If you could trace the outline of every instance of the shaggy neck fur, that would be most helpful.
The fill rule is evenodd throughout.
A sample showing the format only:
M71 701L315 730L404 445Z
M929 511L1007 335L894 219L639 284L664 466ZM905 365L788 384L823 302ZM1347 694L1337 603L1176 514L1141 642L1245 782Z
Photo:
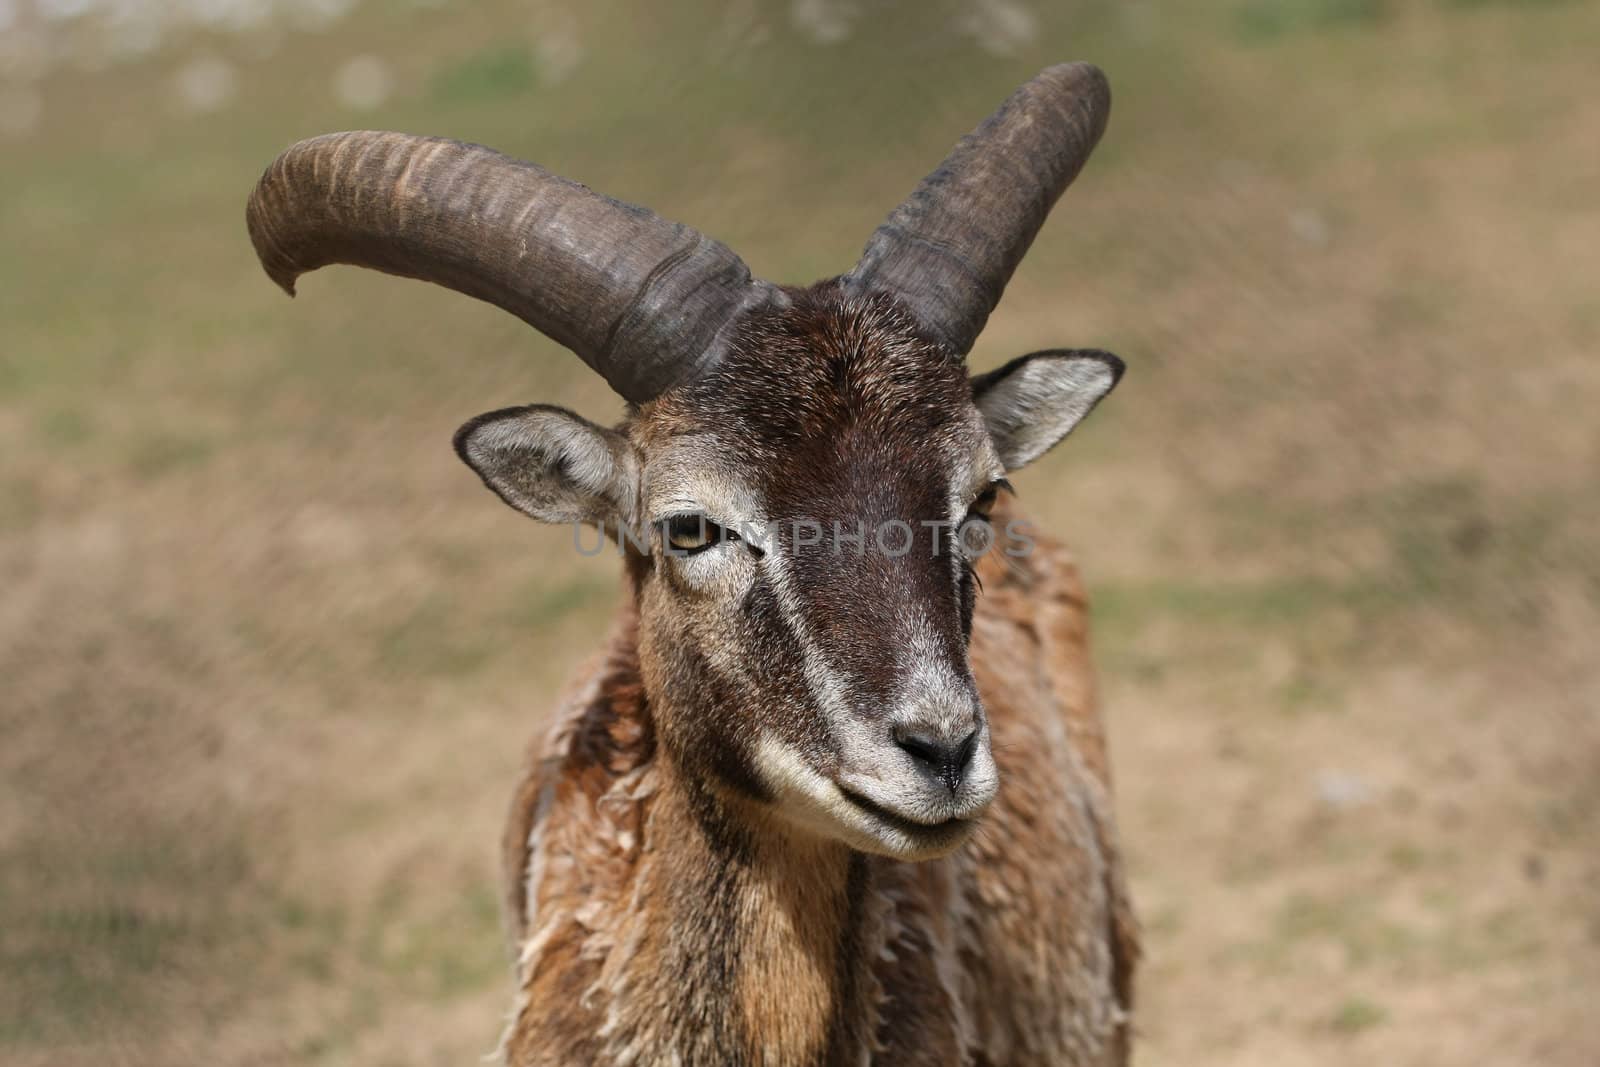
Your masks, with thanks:
M790 833L739 800L725 800L680 779L669 761L664 761L662 788L646 827L644 849L654 860L638 892L665 905L651 919L648 938L657 945L659 965L650 972L663 982L679 1025L676 1042L686 1061L837 1065L865 1063L869 1025L863 988L869 980L867 945L871 875L867 858L840 845ZM734 1049L744 1052L742 1062L729 1056Z
M1069 557L1043 539L1026 560L980 560L985 593L973 630L973 662L1006 766L1007 786L985 818L985 832L945 859L916 864L893 862L794 834L759 805L695 772L658 738L658 727L719 709L666 684L649 687L685 705L653 705L644 693L635 605L628 601L606 648L579 676L518 790L506 834L508 912L518 956L519 997L504 1044L511 1067L569 1067L574 1064L697 1067L998 1067L1003 1064L1120 1067L1126 1063L1132 975L1139 951L1111 823L1104 743L1086 663L1083 591Z
M552 742L564 753L559 788L519 800L516 810L532 817L542 807L589 812L569 839L564 819L554 816L541 828L515 818L507 842L517 856L522 842L579 857L573 866L527 866L526 894L512 897L513 912L527 912L534 926L521 952L526 997L519 1012L545 1020L537 1026L514 1025L506 1046L511 1064L591 1062L858 1067L869 1062L877 996L870 963L883 944L870 858L833 843L793 831L751 800L705 785L656 740L664 709L645 696L639 669L636 621L629 611L582 709L558 728ZM671 714L704 715L709 708L674 708Z
M872 955L882 943L880 915L869 914L874 866L868 856L793 828L751 797L729 787L709 785L706 774L686 768L666 743L655 746L656 793L645 823L636 899L660 902L644 933L658 962L652 969L679 1024L672 1045L687 1063L810 1065L852 1067L870 1062L875 997L867 995ZM663 720L692 721L714 717L717 709L676 703L682 699L669 684L656 685L659 695L646 696L642 677L634 713L648 722L648 732L659 738ZM635 613L646 561L632 553L627 564ZM628 670L639 671L636 626L626 635Z

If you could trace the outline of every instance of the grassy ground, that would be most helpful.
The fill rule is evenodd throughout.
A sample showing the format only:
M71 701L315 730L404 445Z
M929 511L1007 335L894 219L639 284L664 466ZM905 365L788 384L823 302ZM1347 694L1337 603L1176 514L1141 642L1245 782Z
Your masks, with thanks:
M616 595L616 574L495 503L449 453L448 436L466 416L509 403L548 400L608 418L619 405L575 363L501 313L440 291L348 271L308 277L291 305L258 273L242 230L242 201L260 168L292 138L350 126L395 127L489 142L714 232L768 276L797 281L846 268L874 223L974 120L1046 61L1089 57L1108 69L1119 99L1104 149L1048 227L977 352L979 367L1047 343L1103 344L1129 359L1130 377L1069 447L1017 480L1033 513L1076 545L1092 584L1126 840L1149 947L1138 1020L1146 1065L1525 1062L1580 1067L1600 1061L1600 480L1600 146L1593 76L1600 8L1580 2L1322 0L1038 4L1012 36L961 32L963 5L865 4L840 33L756 1L364 6L321 29L184 33L136 61L29 69L0 49L0 89L43 102L37 122L0 145L0 1064L465 1062L492 1047L509 993L496 916L493 847L520 747L570 663L597 638ZM172 80L200 55L230 65L233 98L205 115L180 108ZM335 101L334 73L359 53L385 62L394 92L368 112Z

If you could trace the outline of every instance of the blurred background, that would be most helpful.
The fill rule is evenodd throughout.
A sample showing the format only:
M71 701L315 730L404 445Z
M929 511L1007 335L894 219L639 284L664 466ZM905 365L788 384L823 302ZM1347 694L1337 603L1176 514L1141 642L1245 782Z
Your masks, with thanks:
M263 166L293 139L340 128L391 128L485 142L722 237L766 277L799 283L847 269L877 221L1016 85L1052 61L1089 58L1108 70L1117 101L1104 145L1048 224L973 356L979 370L1036 346L1103 345L1128 359L1125 383L1068 445L1016 479L1027 509L1077 550L1091 587L1125 844L1148 943L1137 1016L1143 1065L1600 1063L1600 100L1600 4L1557 0L586 0L0 0L0 1064L466 1064L492 1049L512 992L499 928L495 845L521 751L567 669L596 642L619 594L615 559L591 559L496 502L450 452L450 433L470 415L518 402L551 401L609 421L621 405L582 365L501 312L442 290L347 269L310 275L291 304L259 272L243 227L244 199Z

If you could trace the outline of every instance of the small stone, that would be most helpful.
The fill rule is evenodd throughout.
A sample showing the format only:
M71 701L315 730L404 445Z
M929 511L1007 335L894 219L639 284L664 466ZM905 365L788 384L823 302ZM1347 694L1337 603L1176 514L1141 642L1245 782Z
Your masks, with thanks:
M175 79L175 87L181 106L191 113L200 114L218 111L228 105L233 100L237 90L237 77L233 65L217 57L202 57L191 61L179 70Z
M1035 40L1038 28L1037 20L1031 11L1016 0L974 0L958 22L958 29L975 40L981 49L992 55L1005 56L1014 54Z
M794 0L791 6L791 22L819 44L836 44L849 37L856 12L852 4L838 0Z
M273 6L272 0L191 0L190 9L192 15L198 22L236 33L251 31L264 24L271 17Z
M95 5L94 0L35 0L36 11L41 18L51 21L64 21L76 19L88 13Z
M1301 240L1316 247L1325 247L1331 239L1330 227L1325 217L1317 210L1310 208L1301 208L1290 213L1289 224L1292 233Z
M557 84L567 79L580 64L584 56L584 50L574 25L570 21L561 25L548 28L537 35L534 51L536 67L540 77L548 84Z
M1318 798L1323 805L1335 811L1344 811L1365 805L1371 800L1372 792L1370 785L1360 776L1349 772L1334 770L1326 770L1318 773L1315 783Z
M355 7L355 0L298 0L295 4L294 21L300 27L307 30L316 31L328 28L348 14Z
M335 94L342 105L355 110L370 110L380 106L391 96L393 81L388 66L378 57L366 53L348 59L337 70L334 81Z

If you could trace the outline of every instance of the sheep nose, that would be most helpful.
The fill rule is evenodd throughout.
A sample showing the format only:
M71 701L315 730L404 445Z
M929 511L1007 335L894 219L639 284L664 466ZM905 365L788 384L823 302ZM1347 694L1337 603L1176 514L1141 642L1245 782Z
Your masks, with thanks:
M921 770L941 780L953 794L957 791L977 749L978 732L976 727L959 739L953 741L929 728L916 724L896 724L893 733L895 743L912 757Z

